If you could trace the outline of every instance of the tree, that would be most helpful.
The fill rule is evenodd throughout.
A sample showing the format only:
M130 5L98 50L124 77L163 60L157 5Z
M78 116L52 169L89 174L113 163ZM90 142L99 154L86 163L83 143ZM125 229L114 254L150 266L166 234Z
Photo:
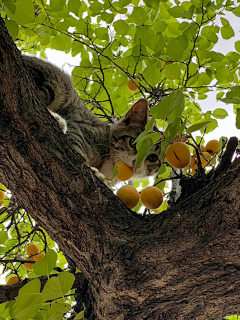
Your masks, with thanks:
M239 313L239 260L238 255L240 202L239 198L240 162L235 152L238 142L233 136L226 145L226 139L221 140L222 151L211 170L206 175L200 164L195 175L191 175L188 169L177 177L181 187L181 196L166 211L167 199L161 208L161 214L153 214L152 210L140 215L138 207L131 211L102 183L86 165L80 155L70 149L66 137L38 99L38 92L23 64L20 53L12 41L11 36L22 52L45 54L45 49L50 48L81 56L80 66L73 68L73 79L80 96L98 116L110 122L126 112L128 104L143 96L149 100L152 118L165 133L162 148L163 155L177 134L190 133L189 146L197 148L197 160L201 155L199 147L207 133L217 128L217 120L228 116L224 108L203 112L199 104L211 91L216 94L217 99L225 103L233 103L238 129L240 116L239 63L240 41L235 42L235 51L224 55L213 50L220 36L226 40L235 35L226 15L229 11L239 18L240 6L232 1L191 1L171 3L167 1L145 0L141 5L138 0L102 1L92 1L88 4L79 0L51 0L49 5L46 1L18 0L16 2L2 1L2 18L0 24L0 182L12 192L7 193L0 211L1 215L0 248L5 270L26 278L21 283L1 288L0 301L4 302L0 307L2 319L60 319L64 318L80 319L84 316L89 319L220 319L224 316ZM32 239L47 253L44 259L34 263L33 273L28 273L22 266L26 261L25 249ZM138 147L140 163L144 157L143 151L159 139L148 124ZM157 186L163 188L167 179L171 179L172 168L165 162L160 168ZM125 87L128 80L138 80L138 89L134 94ZM47 249L54 247L53 239L59 245L58 265L56 251ZM73 313L72 306L73 295L77 301ZM63 254L69 263L66 273ZM201 135L195 137L192 133L201 129ZM149 182L143 181L141 186L146 186ZM76 274L76 267L82 272Z

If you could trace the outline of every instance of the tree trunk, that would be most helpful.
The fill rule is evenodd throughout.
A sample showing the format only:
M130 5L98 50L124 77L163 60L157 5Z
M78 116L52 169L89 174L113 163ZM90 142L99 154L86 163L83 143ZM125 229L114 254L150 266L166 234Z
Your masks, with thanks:
M122 202L104 185L99 181L84 163L82 158L68 147L67 141L55 121L37 99L37 91L21 60L21 56L7 32L1 18L0 25L0 181L11 190L18 201L58 244L62 251L72 259L88 280L91 294L93 312L89 315L89 319L105 320L180 319L217 320L226 315L239 313L240 261L239 254L240 232L240 187L240 162L237 158L230 167L225 169L221 168L219 175L212 174L200 189L190 195L185 194L183 199L166 211L158 215L141 216L126 208Z

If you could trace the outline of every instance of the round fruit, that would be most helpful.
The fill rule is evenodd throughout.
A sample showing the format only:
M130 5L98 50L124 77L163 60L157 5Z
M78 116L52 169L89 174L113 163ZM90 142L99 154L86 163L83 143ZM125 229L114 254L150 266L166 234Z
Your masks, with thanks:
M118 166L118 171L119 171L117 175L117 177L120 181L124 181L128 180L132 177L133 173L132 169L126 164L124 162L120 161L118 161L115 166Z
M195 155L191 157L191 160L189 165L190 169L194 168L195 167L197 163L197 159Z
M200 149L202 152L206 151L204 145L200 145ZM196 150L194 147L193 151L193 155L196 155Z
M13 277L12 277L7 281L6 285L12 285L18 283L19 283L19 277L15 276Z
M31 263L24 263L23 266L24 268L30 271L32 271L33 267L33 264ZM25 259L27 260L34 260L32 257L30 258Z
M139 200L140 197L138 192L135 187L128 185L121 187L117 192L116 194L128 208L132 209L133 208L138 204Z
M207 152L202 152L203 155L200 155L200 160L202 168L206 168L204 167L209 166L209 162L211 160L211 155ZM195 162L196 160L195 165L191 160L190 166L192 162L193 165L191 167L192 169L197 170L198 170L197 158L195 156ZM207 158L209 161L206 160ZM204 154L204 158L203 156Z
M0 202L4 200L5 194L5 192L1 190L0 191Z
M45 253L40 253L36 255L31 258L35 261L38 261L44 258L45 257Z
M3 202L4 201L0 201L0 208L2 206Z
M149 209L156 209L162 204L163 200L163 195L161 191L156 187L152 186L150 186L142 190L141 194L141 198L143 205Z
M134 92L138 90L138 87L136 86L139 86L139 81L135 79L134 80L135 83L131 82L133 81L129 79L127 83L127 87L130 91Z
M176 168L181 169L182 169L189 165L191 158L190 150L186 144L181 142L176 142L170 145L169 145L166 151L166 157L169 164Z
M203 168L209 165L209 162L211 159L211 157L209 153L207 152L203 152L203 155L206 157L204 158L201 154L200 156L200 159L202 167ZM208 162L205 158L206 158L209 160Z
M29 257L34 256L40 253L40 250L38 246L34 244L30 244L30 246L29 244L26 250L26 252Z
M215 154L219 152L219 144L218 140L212 140L208 142L205 149L207 149L205 150L211 154Z

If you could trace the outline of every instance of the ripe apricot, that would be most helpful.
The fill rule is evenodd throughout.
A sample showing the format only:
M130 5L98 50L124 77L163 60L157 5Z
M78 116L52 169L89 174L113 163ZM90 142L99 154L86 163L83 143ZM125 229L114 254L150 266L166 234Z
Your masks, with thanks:
M140 196L136 188L132 186L128 185L121 187L117 192L116 194L128 208L132 209L133 208L138 204Z
M206 151L204 145L200 145L200 149L202 152ZM193 151L193 155L196 155L196 150L194 147Z
M209 153L207 152L203 152L203 155L206 157L204 158L201 154L200 156L200 159L202 167L203 168L209 165L209 162L211 159L211 157ZM208 162L205 158L206 158L209 160Z
M26 252L29 257L34 256L40 253L40 250L38 246L34 244L30 244L30 246L29 244L26 250Z
M24 263L23 266L24 268L30 271L32 271L33 267L33 264L31 263ZM34 260L33 257L29 257L31 258L27 258L26 260Z
M134 80L135 83L131 82L133 81L129 79L127 83L127 87L130 91L134 92L138 90L138 87L136 86L139 86L139 81L135 79Z
M133 173L132 169L126 164L124 162L120 161L119 160L116 164L116 166L118 166L119 173L118 171L117 177L120 181L124 181L128 180L132 177Z
M189 166L190 169L194 168L197 163L197 159L195 155L194 154L191 158L191 160Z
M38 261L44 258L45 257L45 253L40 253L36 255L31 258L35 261Z
M13 277L12 277L7 281L6 285L12 285L18 283L19 283L19 277L15 276Z
M2 190L0 190L0 202L4 200L5 194L6 193Z
M0 201L0 208L2 206L3 202L4 201Z
M211 159L211 155L207 152L205 151L201 153L204 154L202 155L200 155L200 160L202 168L206 168L204 167L209 166L209 162ZM198 162L196 156L194 156L195 158L195 162L194 164L194 160L191 160L190 166L194 171L198 170ZM202 156L204 155L204 157Z
M206 145L206 148L205 148L207 152L209 152L211 154L217 154L219 151L219 144L218 140L213 140L209 141Z
M149 209L156 209L162 204L163 200L163 195L161 191L156 187L152 186L149 186L142 190L141 195L141 199L144 206Z
M176 168L180 169L184 168L189 165L191 158L190 150L186 144L182 142L176 142L170 145L169 145L166 151L166 157L169 164Z

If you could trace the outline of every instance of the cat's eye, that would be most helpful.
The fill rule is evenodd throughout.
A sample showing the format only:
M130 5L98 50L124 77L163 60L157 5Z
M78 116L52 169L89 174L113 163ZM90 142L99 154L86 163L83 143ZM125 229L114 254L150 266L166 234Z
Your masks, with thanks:
M158 160L158 156L155 154L150 154L149 156L148 154L147 160L150 162L156 162Z
M136 143L134 143L136 139L132 137L129 138L129 143L130 147L131 147L136 150Z

